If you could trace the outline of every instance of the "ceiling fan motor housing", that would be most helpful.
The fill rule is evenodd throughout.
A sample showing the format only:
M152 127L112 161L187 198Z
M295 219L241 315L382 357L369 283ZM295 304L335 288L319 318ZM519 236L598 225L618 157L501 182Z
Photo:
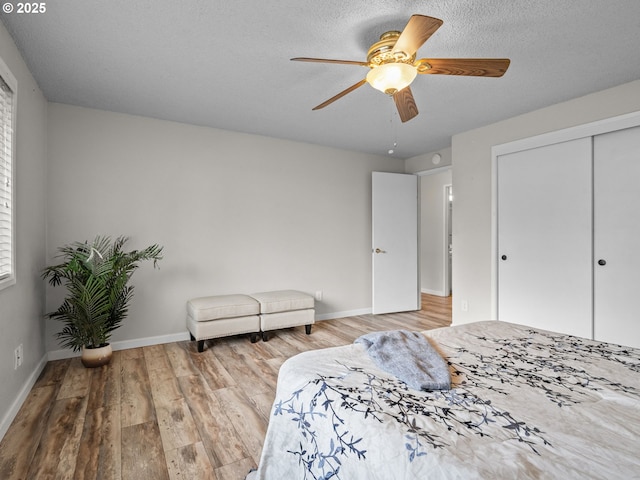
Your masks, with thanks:
M413 65L416 55L415 53L410 56L401 51L394 52L394 48L401 33L400 31L388 31L380 36L380 40L371 46L368 52L367 60L371 69L366 78L368 83L374 88L383 92L391 96L395 95L399 90L409 85L415 77L417 72Z
M393 55L393 49L401 33L400 31L394 31L389 31L382 34L379 41L375 43L368 49L367 60L370 64L371 68L388 63L402 63L413 64L416 58L416 54L409 56L404 52L397 52Z

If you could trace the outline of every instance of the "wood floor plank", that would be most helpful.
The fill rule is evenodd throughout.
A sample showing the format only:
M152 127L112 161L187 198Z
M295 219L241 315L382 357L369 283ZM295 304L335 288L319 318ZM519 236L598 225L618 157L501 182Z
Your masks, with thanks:
M243 342L235 342L232 346L238 353L252 356L256 360L268 360L281 355L283 354L277 349L272 347L268 342L258 341L252 344L248 338Z
M283 357L279 357L273 359L262 362L264 366L269 368L270 372L267 377L272 379L275 378L273 385L274 388L265 393L275 393L275 388L277 381L277 376L282 365L287 359ZM257 392L253 392L252 395L258 394Z
M34 385L34 389L50 385L60 385L66 374L71 359L56 360L48 362Z
M168 473L171 480L218 480L214 470L210 462L203 444L200 442L166 452L166 457L168 469ZM238 480L243 480L245 477L238 477Z
M220 343L213 352L225 369L235 380L235 384L247 390L252 390L257 393L269 391L273 388L263 379L259 368L254 360L248 355L239 354L227 344Z
M145 361L143 356L128 357L123 355L121 359L121 415L122 419L121 423L122 427L127 427L133 425L155 421L155 415L151 389Z
M323 321L321 322L316 322L315 327L311 335L314 343L319 340L324 347L322 348L329 348L337 346L344 345L351 342L351 339L347 340L342 339L337 337L329 331L325 324L330 321Z
M251 402L253 403L254 407L259 414L268 422L270 418L275 398L275 393L264 393L262 394L254 395L250 397Z
M249 471L257 466L251 458L246 458L233 463L216 469L217 480L244 480Z
M304 351L310 350L309 345L310 344L314 345L313 349L320 348L330 348L336 346L336 340L332 337L320 326L318 321L314 326L311 334L307 335L304 329L293 329L292 335L300 341L304 347Z
M248 348L251 348L251 346L259 345L260 351L265 353L260 355L263 360L272 359L277 357L286 356L285 352L279 347L283 347L286 343L281 341L279 345L276 345L270 342L259 341L255 344L249 343Z
M120 403L112 403L103 407L87 412L75 468L74 480L121 480L122 465L121 460L121 436Z
M89 412L106 406L120 403L121 399L121 383L120 378L121 356L119 350L113 353L110 364L97 368L90 369L91 377L89 397L89 403L87 408Z
M263 360L254 362L258 371L260 372L261 379L269 385L275 385L277 381L277 377L279 369L279 366L286 360L282 357L272 359L268 360ZM271 392L274 391L272 387L262 392L255 391L255 394L261 393L265 393L267 391Z
M78 400L82 401L81 402L76 412L76 417L74 422L72 431L66 437L55 439L63 444L59 456L59 461L56 473L55 480L72 480L74 476L77 467L78 453L80 449L82 435L86 418L86 413L88 405L88 396Z
M304 329L292 329L291 335L298 339L303 345L305 351L309 351L309 343L314 345L313 349L320 348L329 348L335 346L335 339L326 334L326 332L320 327L319 322L314 325L311 335L307 335Z
M247 451L257 464L259 461L264 438L266 434L267 422L256 409L253 403L236 387L220 389L214 392L220 403L222 409L230 420L239 437L245 446Z
M154 346L143 347L143 351L148 373L155 372L157 376L161 376L164 378L168 378L175 377L170 360L164 345L158 345Z
M195 343L187 341L116 351L110 364L98 369L85 369L77 358L49 362L45 368L0 444L0 480L66 478L79 480L184 479L243 480L250 469L256 467L272 408L279 369L287 359L303 351L349 344L362 334L380 330L406 329L420 331L451 324L451 299L423 295L421 311L379 315L366 314L347 318L315 322L310 336L300 327L271 331L270 341L251 344L247 335L219 339L209 342L206 351L198 354Z
M163 344L158 346L144 347L144 356L153 400L156 408L160 406L166 405L183 398L183 395L166 351Z
M199 435L205 447L213 466L217 467L229 464L249 456L242 442L238 437L231 421L226 415L222 407L214 394L200 375L179 377L180 385L198 428Z
M46 385L41 387L32 389L25 402L13 421L0 445L0 479L25 479L41 438L46 428L60 385ZM60 380L65 377L61 375Z
M153 401L156 409L160 406L166 405L183 398L183 394L181 390L177 377L173 376L168 377L159 370L152 370L148 372L149 376L149 380Z
M88 394L91 384L92 370L84 367L81 362L79 357L71 359L65 376L62 382L58 395L58 399L62 399L76 397L82 397Z
M278 333L279 337L286 334L286 341L289 345L294 347L301 353L310 349L310 345L314 345L314 348L324 348L327 346L325 341L319 335L317 344L315 343L316 339L304 333L304 329L287 329Z
M302 352L293 345L290 345L283 336L271 333L268 342L266 344L269 348L273 348L280 352L279 356L283 356L287 358L291 357Z
M236 385L236 382L232 375L228 372L224 366L212 350L208 350L202 353L194 352L191 353L191 360L193 364L199 371L205 379L211 389L225 388Z
M33 459L27 471L26 478L30 479L63 478L71 478L75 469L75 464L87 403L87 397L73 397L56 400L51 411L46 428L41 438Z
M139 348L134 348L122 350L120 352L123 361L126 360L142 358L144 357L144 351L142 347L137 347Z
M143 479L158 480L165 480L169 479L164 451L162 445L158 424L153 421L122 427L122 480L139 480Z
M341 322L329 322L322 326L325 330L335 337L336 341L336 345L345 345L350 343L361 334L359 331L352 331L352 329L344 328Z
M165 344L157 344L155 345L146 346L142 348L144 357L148 360L153 360L150 362L148 362L148 367L156 364L158 360L162 361L166 356L165 348Z
M157 406L157 415L163 447L165 451L174 450L200 441L199 434L188 405L184 398L183 398Z
M192 362L189 353L189 348L195 348L195 342L177 342L175 343L170 343L165 345L165 350L168 356L176 377L198 375L199 372Z

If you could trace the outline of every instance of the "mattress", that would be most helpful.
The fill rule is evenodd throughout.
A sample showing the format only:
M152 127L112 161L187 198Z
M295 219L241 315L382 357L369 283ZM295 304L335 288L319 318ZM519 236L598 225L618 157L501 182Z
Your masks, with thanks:
M488 321L422 332L448 363L452 379L452 389L430 392L413 390L397 378L376 367L359 344L305 352L287 360L281 367L275 400L258 470L246 478L266 480L295 479L453 479L640 478L640 350L503 322Z

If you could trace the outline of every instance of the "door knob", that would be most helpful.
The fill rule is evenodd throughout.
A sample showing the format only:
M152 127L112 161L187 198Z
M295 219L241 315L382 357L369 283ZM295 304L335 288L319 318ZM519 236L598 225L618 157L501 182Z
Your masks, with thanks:
M377 248L374 250L376 254L384 253L388 253L387 252L379 248Z
M501 258L504 262L505 261L507 260L507 255L502 255Z
M606 265L606 260L602 259L598 260L598 265L602 266Z

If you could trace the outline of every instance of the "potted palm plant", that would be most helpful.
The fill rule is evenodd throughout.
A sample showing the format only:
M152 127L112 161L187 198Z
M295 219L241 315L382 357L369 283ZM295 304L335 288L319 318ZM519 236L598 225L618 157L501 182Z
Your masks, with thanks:
M98 236L91 242L75 242L59 248L62 263L44 268L42 276L53 286L64 285L67 289L67 295L62 304L56 311L48 313L48 317L63 322L64 327L57 335L62 347L71 348L75 351L82 351L81 361L87 367L96 367L109 363L112 353L110 338L113 331L120 327L127 315L134 288L129 282L132 275L142 261L153 260L154 268L162 257L163 247L155 244L141 250L124 251L128 237L121 236L112 241L110 237Z

